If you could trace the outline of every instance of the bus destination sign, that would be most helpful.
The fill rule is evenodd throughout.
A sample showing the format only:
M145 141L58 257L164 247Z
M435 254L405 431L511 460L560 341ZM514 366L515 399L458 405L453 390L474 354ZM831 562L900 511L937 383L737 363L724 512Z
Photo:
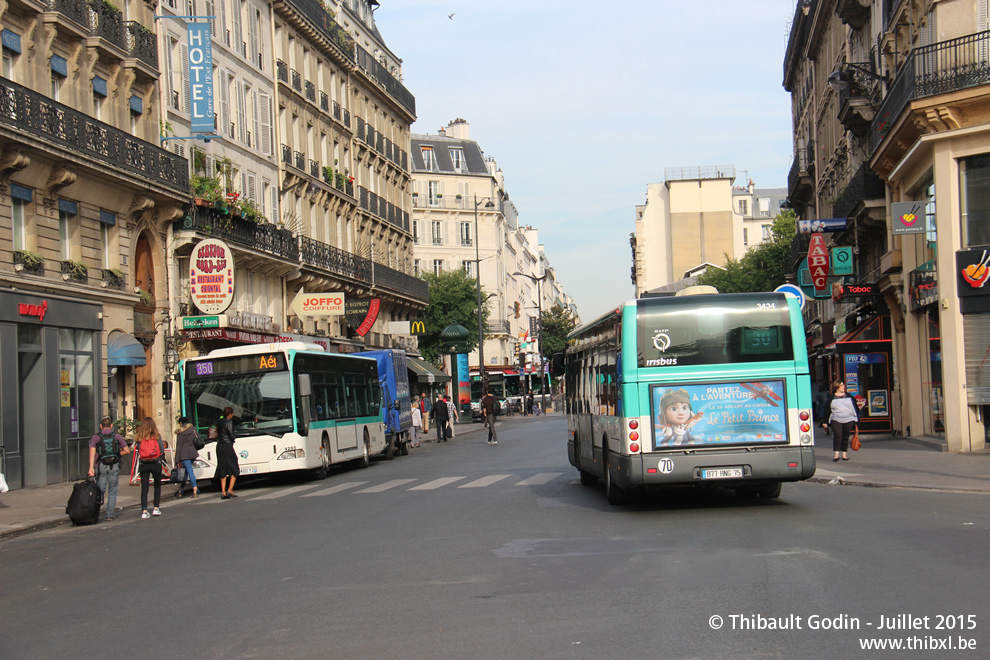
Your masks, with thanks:
M279 352L256 355L227 357L194 361L187 370L187 378L213 377L214 376L275 371L284 371L286 367L284 354Z

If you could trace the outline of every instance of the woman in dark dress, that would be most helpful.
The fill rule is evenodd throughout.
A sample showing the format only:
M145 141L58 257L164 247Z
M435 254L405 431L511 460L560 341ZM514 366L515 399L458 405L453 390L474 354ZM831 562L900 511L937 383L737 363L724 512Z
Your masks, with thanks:
M220 481L221 489L221 499L237 498L233 491L234 485L239 472L239 465L234 445L235 439L233 417L233 410L230 406L223 409L223 415L218 424L217 454L218 464L216 474Z

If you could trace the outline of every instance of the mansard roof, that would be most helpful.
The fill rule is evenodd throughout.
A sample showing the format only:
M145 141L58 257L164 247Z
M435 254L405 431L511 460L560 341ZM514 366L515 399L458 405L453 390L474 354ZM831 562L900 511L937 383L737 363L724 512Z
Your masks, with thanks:
M421 173L432 172L448 174L457 174L488 175L488 169L485 163L483 153L478 144L471 140L452 138L443 136L423 135L412 134L410 138L412 162L411 168L413 173ZM465 167L459 172L455 172L450 155L450 148L459 148L463 150ZM428 171L425 166L422 151L422 147L432 147L436 169Z

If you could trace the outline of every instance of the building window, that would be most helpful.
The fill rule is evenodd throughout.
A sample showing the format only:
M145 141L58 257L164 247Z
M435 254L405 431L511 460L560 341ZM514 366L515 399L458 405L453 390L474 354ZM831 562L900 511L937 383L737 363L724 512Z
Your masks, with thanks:
M439 207L441 197L440 190L440 181L428 181L428 202L430 207Z
M414 268L414 276L419 277L420 277L421 273L421 262L419 259L415 259L413 264Z
M413 241L414 245L418 245L420 241L419 238L419 221L413 220L412 225Z
M770 198L759 198L758 202L759 204L759 213L760 217L770 217Z
M768 241L772 239L772 225L762 225L762 236L761 241Z
M443 245L442 221L431 221L432 227L432 245L438 246Z
M462 173L464 166L464 154L462 148L449 148L450 155L454 171L457 173Z
M111 225L100 223L101 235L101 266L103 269L107 269L111 268L110 254L111 242L111 234L110 236Z
M460 242L461 246L469 247L473 245L471 231L472 227L470 222L460 222Z
M12 199L12 209L13 249L22 251L26 249L25 236L24 202L19 199Z
M57 102L59 101L60 93L60 88L63 78L55 73L52 73L51 80L51 99Z
M472 278L475 277L474 270L474 266L475 262L472 260L462 260L461 265L462 268L468 277Z
M962 243L964 247L990 246L990 153L963 159L961 163L961 173Z
M439 275L443 273L443 259L437 259L433 261L433 269L434 275Z
M436 171L436 163L432 147L422 147L421 151L424 163L424 168L428 171Z
M743 228L743 244L744 246L748 246L748 228Z
M739 199L739 213L744 216L748 214L748 201L744 199Z
M60 256L62 261L71 259L71 231L70 224L72 216L68 212L59 210L59 234Z

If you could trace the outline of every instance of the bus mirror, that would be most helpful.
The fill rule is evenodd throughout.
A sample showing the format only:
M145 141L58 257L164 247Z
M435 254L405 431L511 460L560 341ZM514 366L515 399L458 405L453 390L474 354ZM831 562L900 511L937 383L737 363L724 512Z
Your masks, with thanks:
M551 366L551 376L558 378L562 377L565 373L565 353L559 352L553 355Z
M311 382L309 374L299 374L298 378L299 394L300 397L306 397L311 396L312 392Z

